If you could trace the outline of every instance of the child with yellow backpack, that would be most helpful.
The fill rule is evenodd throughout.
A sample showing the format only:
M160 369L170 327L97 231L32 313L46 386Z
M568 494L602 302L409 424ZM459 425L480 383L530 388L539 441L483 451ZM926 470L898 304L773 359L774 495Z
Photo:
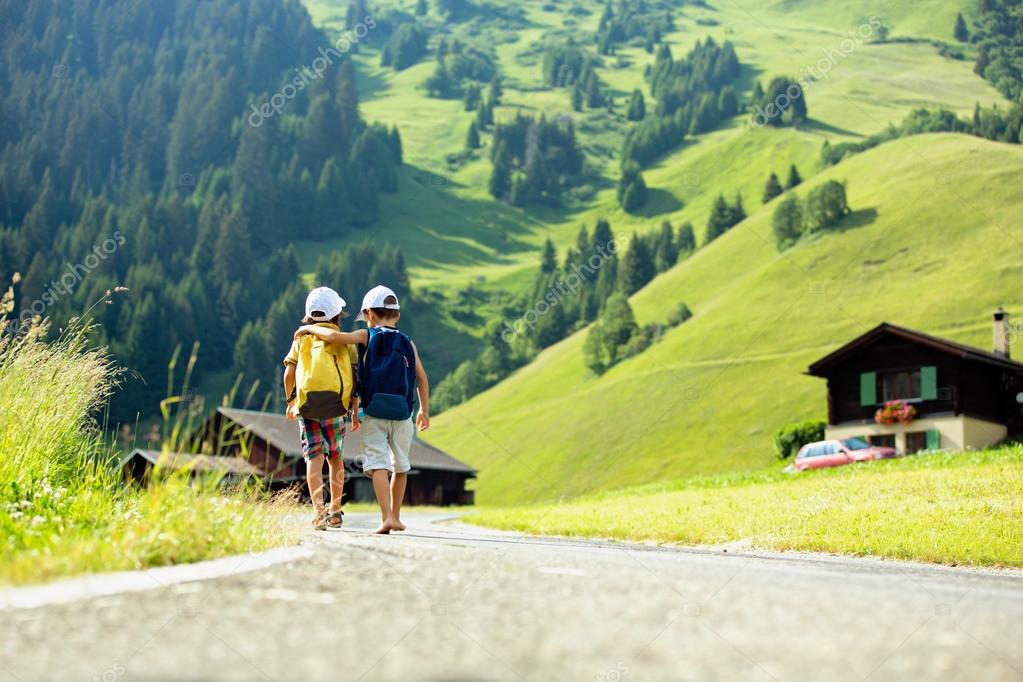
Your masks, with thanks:
M344 482L344 466L341 456L342 444L346 429L345 418L351 411L353 431L359 429L355 366L357 359L355 346L326 342L314 335L306 335L294 340L285 360L284 387L288 400L287 417L300 420L302 449L309 492L315 511L313 526L318 530L341 527L343 521L341 507ZM338 331L346 303L335 290L320 286L309 293L306 300L303 323ZM324 508L322 472L325 457L328 463L330 478L330 510Z

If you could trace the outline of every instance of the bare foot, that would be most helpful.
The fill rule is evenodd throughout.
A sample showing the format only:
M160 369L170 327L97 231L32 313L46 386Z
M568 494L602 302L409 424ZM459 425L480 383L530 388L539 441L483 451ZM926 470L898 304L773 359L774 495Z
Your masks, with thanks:
M405 530L406 526L400 520L396 520L391 522L391 526L392 530L400 532Z
M380 526L373 532L376 534L389 534L393 528L390 522L382 522Z

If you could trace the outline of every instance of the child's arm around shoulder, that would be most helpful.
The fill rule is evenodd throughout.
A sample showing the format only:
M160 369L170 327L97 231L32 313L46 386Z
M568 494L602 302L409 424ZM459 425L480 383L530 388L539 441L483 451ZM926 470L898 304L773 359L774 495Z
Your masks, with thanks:
M329 343L357 345L366 345L368 338L368 332L364 329L357 330L353 332L346 332L338 331L315 325L303 325L296 331L294 336L296 340L307 333L316 336Z

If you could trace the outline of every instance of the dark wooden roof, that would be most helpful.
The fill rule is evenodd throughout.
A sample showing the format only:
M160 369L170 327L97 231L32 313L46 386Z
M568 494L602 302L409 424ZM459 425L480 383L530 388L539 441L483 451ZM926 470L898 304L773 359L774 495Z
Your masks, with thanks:
M283 454L297 457L301 456L300 428L297 421L288 420L284 415L234 408L218 407L218 412L226 418L274 446ZM416 469L462 472L475 477L476 470L416 436L410 450L410 464ZM345 457L357 457L362 451L361 432L358 431L345 435L343 449Z
M179 470L188 470L200 472L221 472L229 474L262 476L259 469L243 459L236 457L227 457L197 454L171 453L145 449L135 449L121 460L122 467L133 459L139 457L163 468Z
M815 376L825 376L827 370L841 363L854 353L886 335L890 335L968 360L996 366L1018 373L1023 373L1023 364L977 348L884 322L810 365L806 373Z

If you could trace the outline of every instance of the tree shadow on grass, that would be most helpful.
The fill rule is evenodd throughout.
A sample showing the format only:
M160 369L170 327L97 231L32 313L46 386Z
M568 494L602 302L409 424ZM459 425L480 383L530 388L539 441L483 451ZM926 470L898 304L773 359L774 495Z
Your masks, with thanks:
M858 138L863 138L862 134L827 123L816 119L810 119L799 126L803 130L819 132Z
M875 222L879 216L879 211L872 207L855 211L851 213L829 231L834 232L844 232L864 227L869 225Z
M356 74L356 88L358 93L359 99L368 101L382 97L391 89L391 85L380 71L371 72L370 68L362 63L357 59L353 59L353 64Z
M675 195L666 190L658 188L648 188L648 200L642 207L629 213L631 215L639 217L650 218L669 213L680 211L684 205Z

